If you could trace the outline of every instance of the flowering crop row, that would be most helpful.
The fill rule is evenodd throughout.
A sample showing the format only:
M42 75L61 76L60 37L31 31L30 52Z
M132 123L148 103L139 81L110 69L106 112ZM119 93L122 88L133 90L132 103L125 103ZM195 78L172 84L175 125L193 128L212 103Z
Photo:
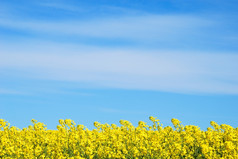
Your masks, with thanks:
M105 124L101 124L96 121L94 124L96 128L92 130L89 130L82 125L76 125L71 119L60 120L56 130L47 130L46 126L42 123L32 120L32 125L21 130L15 127L10 127L9 123L2 119L0 119L0 158L84 158L92 159L101 158L136 158L140 159L155 158L210 158L214 159L219 158L238 158L238 129L225 124L219 125L215 122L211 122L212 127L207 129L206 131L202 131L199 127L191 125L183 126L180 121L172 118L173 128L169 126L165 127L160 124L158 119L154 117L149 117L153 123L150 127L144 122L140 121L137 127L134 127L130 122L123 120L120 121L121 126Z

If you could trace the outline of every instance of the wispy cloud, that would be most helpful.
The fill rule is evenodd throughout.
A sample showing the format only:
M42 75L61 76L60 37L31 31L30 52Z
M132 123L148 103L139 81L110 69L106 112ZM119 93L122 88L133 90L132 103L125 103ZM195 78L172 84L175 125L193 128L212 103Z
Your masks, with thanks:
M210 26L214 22L198 17L194 16L182 15L144 15L142 16L124 16L116 18L103 18L87 20L77 20L77 19L66 21L68 20L58 21L39 21L33 20L29 21L25 21L14 19L10 20L6 18L4 19L0 19L0 26L2 26L34 32L45 33L52 35L65 35L84 36L88 37L111 38L118 38L138 40L151 40L158 39L163 40L174 38L182 38L183 36L190 35L191 31L194 33L197 31L201 31L202 28Z
M5 89L1 89L0 87L0 94L6 94L19 95L26 95L27 93L14 90Z
M81 82L88 82L96 86L113 88L136 89L142 89L174 92L193 93L210 93L233 94L238 94L238 74L236 70L238 67L238 55L229 53L213 53L166 51L149 51L129 50L123 49L119 50L83 48L83 49L77 48L73 54L71 50L67 52L67 47L63 47L62 52L51 52L41 49L40 52L25 51L13 53L2 49L0 55L0 69L12 69L11 73L24 71L26 73L21 75L30 78L57 80Z
M107 113L123 114L143 114L146 112L142 111L138 111L132 110L134 111L128 110L122 109L124 110L119 109L109 108L104 107L100 107L98 108L97 108L100 112Z
M233 48L237 48L237 43L235 39L228 40L225 38L232 35L236 35L235 29L230 29L230 33L226 32L222 32L222 30L225 26L224 18L219 19L219 18L206 17L195 15L177 14L169 14L159 15L155 14L141 13L142 14L118 15L113 17L105 16L94 18L86 18L82 19L78 18L69 18L41 20L37 19L22 19L16 16L15 18L6 16L0 17L0 27L7 28L14 32L21 33L18 38L32 41L41 40L58 42L60 41L66 43L77 43L89 45L96 45L98 46L103 44L108 46L112 45L117 46L131 46L153 48L174 48L197 49L203 50L208 48L209 50L214 49L224 48L228 50ZM14 34L6 37L11 38ZM29 36L23 36L25 35L31 35Z
M230 53L208 52L197 52L192 49L189 51L179 50L175 51L170 48L163 50L150 50L145 48L140 50L134 47L118 49L109 49L111 45L107 43L107 48L102 46L77 46L72 44L71 38L67 41L73 45L68 45L55 42L44 43L41 39L33 39L35 43L22 43L16 44L12 42L5 42L0 45L0 69L5 70L12 70L8 73L31 78L57 80L83 82L87 82L97 86L114 88L135 89L143 89L174 92L193 93L209 93L238 94L238 74L236 70L238 67L238 55ZM22 31L45 35L47 40L49 36L61 37L68 36L86 38L94 38L98 43L102 39L120 39L158 45L168 45L174 41L178 45L187 45L192 40L194 45L202 46L204 40L210 41L206 45L211 44L212 39L216 39L218 32L209 33L217 22L208 18L193 15L171 14L164 15L144 14L131 16L126 15L110 18L110 16L97 18L81 19L74 18L69 20L62 19L54 20L34 20L27 18L23 20L15 17L0 16L0 25L5 27ZM46 6L70 10L72 6L64 8L60 5L52 3L45 3ZM219 40L220 44L225 40ZM5 40L0 38L1 42Z

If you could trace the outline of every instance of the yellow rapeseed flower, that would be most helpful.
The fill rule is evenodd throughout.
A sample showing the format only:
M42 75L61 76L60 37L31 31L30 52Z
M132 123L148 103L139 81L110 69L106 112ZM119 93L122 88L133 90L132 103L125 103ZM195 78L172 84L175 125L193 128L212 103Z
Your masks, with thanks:
M154 123L150 125L142 121L138 121L138 126L134 126L128 121L124 120L120 120L121 127L114 124L102 124L98 122L94 122L95 129L91 130L87 129L84 125L76 125L72 119L60 119L56 130L47 130L46 125L33 119L32 124L26 128L19 129L10 125L7 121L0 119L0 158L31 158L48 159L53 158L64 159L68 158L81 159L105 159L109 158L118 159L124 159L129 158L138 159L169 158L177 159L184 158L205 158L209 159L224 158L238 158L238 129L225 124L219 125L213 121L210 123L212 127L208 127L206 131L201 130L199 127L192 125L183 126L178 119L173 119L171 120L175 128L168 126L164 128L157 118L152 116L148 118Z

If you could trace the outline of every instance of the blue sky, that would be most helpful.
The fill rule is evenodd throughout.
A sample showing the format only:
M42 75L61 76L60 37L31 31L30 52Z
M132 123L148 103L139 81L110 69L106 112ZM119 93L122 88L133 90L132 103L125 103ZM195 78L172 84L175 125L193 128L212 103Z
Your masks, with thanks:
M190 124L197 125L204 129L208 127L210 121L215 121L221 124L225 123L237 127L238 99L238 2L234 0L212 0L178 1L170 0L146 1L142 0L130 1L90 0L86 1L68 0L43 0L39 1L33 0L14 0L8 1L0 0L0 117L8 121L13 125L22 128L29 125L32 118L45 123L49 129L55 129L59 119L72 118L76 123L85 125L91 129L94 121L119 124L119 119L130 120L135 126L139 120L149 122L148 117L152 115L158 117L165 126L170 125L171 118L178 118L185 125Z

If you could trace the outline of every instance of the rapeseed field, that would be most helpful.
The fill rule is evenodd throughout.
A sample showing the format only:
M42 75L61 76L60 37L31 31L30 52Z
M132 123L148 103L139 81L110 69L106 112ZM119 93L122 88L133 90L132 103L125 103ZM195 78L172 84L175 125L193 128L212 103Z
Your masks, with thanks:
M32 124L26 128L20 129L10 125L7 121L0 119L0 158L35 158L39 159L52 158L71 158L80 159L84 158L89 159L111 159L115 158L120 159L167 159L169 158L174 159L187 158L185 159L199 158L216 159L221 158L225 159L230 158L238 158L238 128L223 124L219 125L215 122L211 121L211 126L205 131L201 130L199 127L191 125L183 126L180 121L176 119L172 119L173 127L168 126L164 128L158 119L154 117L149 117L153 124L149 125L141 120L135 128L129 121L121 120L120 122L120 126L113 124L102 124L98 122L94 123L95 129L89 130L83 125L76 125L75 122L69 119L64 120L60 120L56 130L47 130L46 125L33 119Z

